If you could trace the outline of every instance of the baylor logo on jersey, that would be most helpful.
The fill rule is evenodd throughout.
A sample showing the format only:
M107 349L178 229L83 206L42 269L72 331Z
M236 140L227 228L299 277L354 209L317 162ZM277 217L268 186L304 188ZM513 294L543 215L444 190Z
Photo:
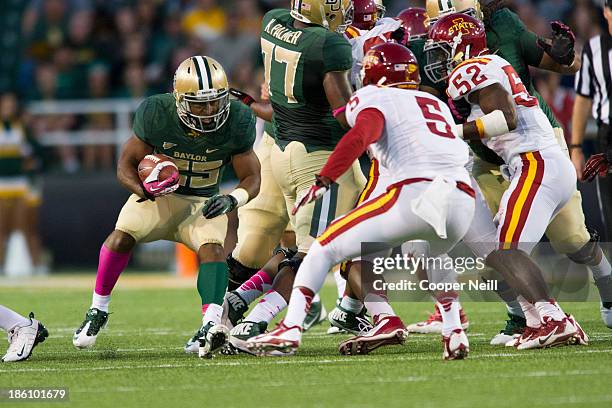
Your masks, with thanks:
M192 153L187 153L175 151L174 153L173 151L173 157L176 158L185 160L196 161L207 161L207 157L203 155L200 155Z

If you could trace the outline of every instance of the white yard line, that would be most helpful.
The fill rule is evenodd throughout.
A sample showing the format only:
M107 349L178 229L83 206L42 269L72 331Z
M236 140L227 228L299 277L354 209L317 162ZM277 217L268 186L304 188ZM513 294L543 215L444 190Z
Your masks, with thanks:
M26 368L8 369L0 369L0 373L39 372L101 371L116 370L149 369L182 368L246 366L279 365L307 365L360 364L370 364L374 362L419 361L437 361L441 358L431 355L408 355L371 356L365 357L347 357L329 358L317 360L305 360L293 358L252 358L235 361L214 361L210 362L196 361L194 356L194 362L187 364L168 364L148 365L144 364L132 365L121 365L97 367L67 367L63 368L57 367ZM537 356L533 351L523 353L501 353L471 354L469 359L496 358L531 358ZM573 350L567 356L575 354L610 353L612 348L593 350ZM534 376L551 376L566 375L562 371L536 371ZM587 370L583 371L573 370L571 375L600 375L604 371ZM611 374L612 372L607 370L606 374ZM513 379L516 374L512 374Z

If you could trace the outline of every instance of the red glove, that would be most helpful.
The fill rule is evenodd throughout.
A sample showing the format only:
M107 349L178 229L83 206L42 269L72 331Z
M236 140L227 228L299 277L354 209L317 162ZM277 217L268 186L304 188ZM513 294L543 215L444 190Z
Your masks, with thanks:
M244 104L248 106L255 102L255 99L248 94L242 91L238 90L234 88L230 88L229 91L230 94L235 97L239 100Z
M168 162L162 162L155 167L143 183L143 187L148 196L157 197L172 193L173 192L178 189L179 185L178 183L179 179L179 172L175 167L169 177L167 177L163 180L158 180L161 170L166 167L173 166L173 164Z
M585 164L585 168L583 172L583 180L589 182L593 181L597 175L605 178L610 168L610 162L608 158L605 154L602 153L591 156Z
M550 24L552 29L553 37L549 42L541 38L537 38L537 44L556 62L562 65L568 66L573 63L575 55L574 47L575 41L575 36L569 27L560 21L555 21Z
M301 198L294 206L292 210L292 215L296 214L300 208L306 205L319 199L326 193L332 181L327 178L315 174L316 180L315 184L311 186L307 193L301 197Z

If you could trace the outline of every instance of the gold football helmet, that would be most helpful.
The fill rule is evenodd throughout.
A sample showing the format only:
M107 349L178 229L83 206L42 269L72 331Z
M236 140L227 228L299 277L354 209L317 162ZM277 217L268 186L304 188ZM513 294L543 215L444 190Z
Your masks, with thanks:
M383 3L383 0L375 0L376 5L378 13L378 19L382 19L385 15L386 11L386 8Z
M203 56L193 56L183 61L177 69L174 76L173 89L178 115L183 124L191 129L201 133L213 132L219 129L227 121L230 111L229 88L226 74L220 63L211 57Z
M482 20L483 16L479 0L426 0L426 11L432 25L436 20L445 15L457 12L467 14L480 20Z
M343 33L348 26L352 23L353 7L351 0L291 0L291 14L293 18L304 23L318 25L332 31Z

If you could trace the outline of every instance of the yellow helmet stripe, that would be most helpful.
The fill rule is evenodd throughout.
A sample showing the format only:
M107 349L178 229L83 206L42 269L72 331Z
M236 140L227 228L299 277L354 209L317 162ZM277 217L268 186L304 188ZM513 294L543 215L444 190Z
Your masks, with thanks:
M192 60L196 70L196 74L198 78L199 88L199 89L203 89L203 82L201 70L199 62L197 59L199 57L192 57Z

